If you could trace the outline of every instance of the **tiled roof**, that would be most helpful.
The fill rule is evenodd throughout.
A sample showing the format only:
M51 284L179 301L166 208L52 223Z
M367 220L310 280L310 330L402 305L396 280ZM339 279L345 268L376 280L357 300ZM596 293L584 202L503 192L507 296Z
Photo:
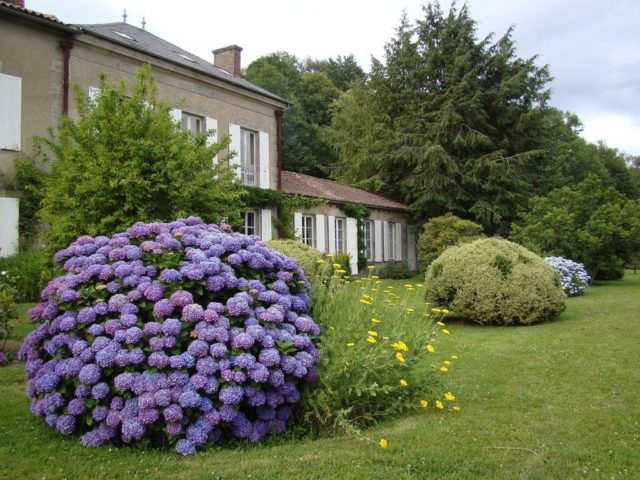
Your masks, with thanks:
M55 15L39 12L26 8L20 7L11 3L3 1L0 1L0 8L8 10L15 14L24 18L27 18L42 24L46 24L50 26L70 32L78 31L77 27L60 21Z
M288 103L286 100L242 78L233 75L215 66L211 63L179 47L168 42L145 30L123 22L79 25L85 32L101 38L156 57L200 72L215 78L260 94L284 103Z
M285 193L302 195L326 200L338 203L349 203L360 204L369 207L382 209L408 211L408 207L404 204L377 194L329 180L319 178L294 172L282 171L281 191Z

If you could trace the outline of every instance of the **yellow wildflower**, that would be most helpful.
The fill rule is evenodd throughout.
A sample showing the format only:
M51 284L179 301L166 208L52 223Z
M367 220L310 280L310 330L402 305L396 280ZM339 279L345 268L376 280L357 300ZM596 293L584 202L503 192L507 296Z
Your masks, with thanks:
M441 313L441 310L437 308L432 308L431 311L435 313Z
M435 323L437 324L436 325L443 327L446 325L443 322L439 321Z
M346 272L346 270L342 269L336 269L336 273L341 274L347 273Z
M405 359L401 352L397 352L395 355L395 357L399 362L404 363L405 363Z
M377 324L381 322L379 319L372 318L371 321L373 323Z
M429 344L426 346L426 350L430 353L434 353L435 351L435 347L433 345Z
M446 335L450 334L449 330L446 329L442 329L442 333L444 333Z
M398 341L394 343L393 342L392 346L395 350L407 352L409 350L407 345L402 341Z
M335 327L331 326L329 326L330 331L331 330L335 330Z
M445 314L448 314L449 313L448 309L442 309L441 312Z
M363 293L363 298L364 298L371 301L375 299L374 298L368 295Z
M378 336L378 333L375 331L371 331L371 330L367 332L369 336L376 337Z
M443 409L444 407L443 403L439 400L436 400L435 404L438 409Z
M325 260L321 259L318 259L316 262L316 264L321 265L321 264L325 264L326 263Z
M348 347L352 347L356 344L354 342L350 342L345 345Z
M451 401L455 400L455 396L450 392L446 392L444 395L444 396L447 401Z
M374 265L370 265L366 267L368 268L367 269L371 271L375 269L375 266Z
M421 400L420 401L420 406L423 408L427 408L428 406L428 401L423 399Z
M386 336L381 337L384 339L382 340L389 340L389 338L390 337Z
M415 287L420 288L422 288L424 285L420 283L416 283L415 286Z
M332 253L325 253L325 256L329 258L333 258L335 255Z
M460 407L458 406L453 406L452 409L454 412L458 412L460 411Z
M342 265L338 263L335 263L332 265L334 269L341 269L342 267Z
M413 288L413 285L409 284L404 284L404 287L407 288Z
M376 280L380 279L379 278L379 276L373 275L372 274L371 279Z
M360 279L355 280L356 283L362 283L362 280Z
M360 299L360 303L367 305L371 305L372 304L369 300L365 299Z
M458 358L458 356L456 355L452 355L451 358L453 360L457 360Z
M400 385L403 387L408 387L408 383L405 379L401 379L400 381Z
M374 337L370 336L367 338L367 342L370 342L368 343L373 344L377 342L377 341Z
M445 360L443 363L448 366L449 365L451 365L451 362L449 360Z
M416 311L412 308L407 308L406 310L407 314L410 314L415 312Z
M386 449L388 446L388 441L386 439L382 438L379 442L379 446L384 449Z
M440 370L442 373L446 373L448 372L448 368L444 366L440 368Z

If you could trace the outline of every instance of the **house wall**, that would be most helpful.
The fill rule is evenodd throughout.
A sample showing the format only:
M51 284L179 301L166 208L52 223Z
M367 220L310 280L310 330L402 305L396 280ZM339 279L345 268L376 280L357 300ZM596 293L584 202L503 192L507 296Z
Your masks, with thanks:
M46 135L48 127L55 124L62 112L63 94L63 56L57 41L66 37L65 33L18 19L12 16L4 16L0 17L0 73L21 78L21 113L20 146L19 151L0 149L0 197L16 197L17 193L11 187L15 175L14 160L21 154L32 155L32 138L36 135Z
M373 221L379 228L379 232L374 231L373 243L383 247L386 241L386 232L384 224L390 222L400 225L398 234L400 238L399 242L402 250L402 254L390 259L384 248L379 248L379 256L377 256L375 247L373 247L373 259L370 263L377 267L381 267L388 263L401 261L411 269L416 269L416 262L415 227L409 224L409 215L402 212L372 208L368 219ZM350 219L340 208L338 204L327 203L323 206L298 210L294 215L294 225L297 237L301 239L300 224L302 215L312 215L316 217L316 247L322 251L333 253L334 229L332 222L335 217L347 218L346 249L351 256L351 274L357 274L357 230L348 227L354 223L356 219Z
M123 80L131 84L138 69L143 63L150 63L157 85L159 99L185 112L216 120L218 139L230 133L230 124L260 132L259 141L269 143L265 151L262 144L258 148L262 152L258 162L269 161L269 186L274 188L277 183L277 147L275 111L284 109L285 105L181 66L87 35L82 35L77 40L74 48L71 53L71 82L79 85L86 92L98 86L98 74L105 73L109 83L116 83ZM223 165L228 166L226 159L228 149L219 156ZM239 149L236 139L232 138L231 148ZM74 116L75 112L72 107L69 113Z

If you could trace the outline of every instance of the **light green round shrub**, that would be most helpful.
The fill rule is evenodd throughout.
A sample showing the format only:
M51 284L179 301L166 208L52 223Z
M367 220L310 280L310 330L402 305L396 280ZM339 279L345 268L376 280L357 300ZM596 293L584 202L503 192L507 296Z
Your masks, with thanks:
M506 240L489 238L449 248L432 263L426 274L426 300L435 306L446 307L457 315L481 324L515 325L520 324L527 325L553 318L564 309L564 295L557 273L542 258L521 246Z
M417 243L417 248L418 266L421 273L425 273L432 262L447 248L458 244L470 242L484 236L482 226L471 221L462 219L450 213L430 219L423 227L419 235Z
M266 242L267 246L297 260L300 266L303 270L310 281L316 272L317 266L317 260L323 258L322 252L301 242L296 240L274 239Z

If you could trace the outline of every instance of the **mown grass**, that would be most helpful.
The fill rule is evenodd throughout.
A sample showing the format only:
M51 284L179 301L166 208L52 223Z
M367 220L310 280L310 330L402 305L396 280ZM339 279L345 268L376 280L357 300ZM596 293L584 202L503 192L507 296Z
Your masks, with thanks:
M0 478L83 478L263 479L359 479L363 478L526 479L640 478L640 345L640 275L629 274L620 282L602 282L590 288L586 296L568 299L566 311L554 322L528 327L481 327L459 323L452 323L450 341L460 359L448 375L448 384L462 407L460 414L442 414L431 409L400 419L390 419L378 427L364 431L361 438L345 435L319 439L300 439L287 434L256 445L237 443L209 448L189 458L181 458L171 450L145 450L141 448L107 447L92 450L81 447L77 439L63 439L29 413L21 364L0 368ZM390 441L386 451L376 445L381 436ZM393 282L399 289L404 282Z

